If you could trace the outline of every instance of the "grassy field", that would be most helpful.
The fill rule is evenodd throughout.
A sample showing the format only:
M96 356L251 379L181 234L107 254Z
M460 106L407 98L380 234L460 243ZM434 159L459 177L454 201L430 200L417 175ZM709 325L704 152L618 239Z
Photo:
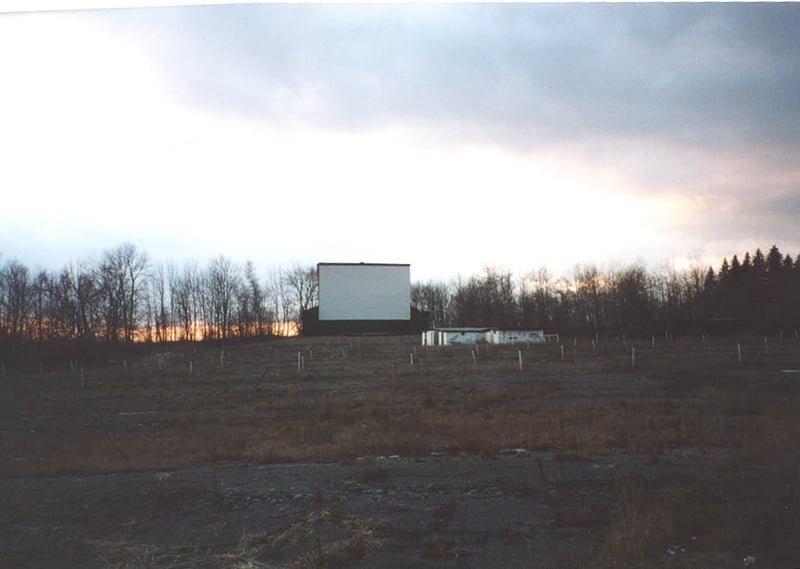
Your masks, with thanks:
M793 339L744 342L740 364L735 341L714 340L706 345L699 339L632 343L577 340L547 345L420 347L416 337L349 337L277 340L230 346L171 345L154 347L153 353L89 369L69 365L57 372L9 370L2 384L0 435L0 478L14 478L171 469L225 461L249 463L352 462L365 457L452 455L464 454L492 460L505 453L550 453L557 467L541 468L541 478L559 495L559 468L612 455L642 458L665 470L658 479L620 470L616 475L609 500L565 501L551 524L590 526L593 539L583 550L562 550L549 561L555 567L721 567L750 565L740 552L753 550L756 566L800 566L800 372L800 343ZM671 475L670 457L697 456L692 471ZM378 467L363 467L363 480L387 475ZM703 550L682 545L700 540ZM677 549L665 556L665 544Z

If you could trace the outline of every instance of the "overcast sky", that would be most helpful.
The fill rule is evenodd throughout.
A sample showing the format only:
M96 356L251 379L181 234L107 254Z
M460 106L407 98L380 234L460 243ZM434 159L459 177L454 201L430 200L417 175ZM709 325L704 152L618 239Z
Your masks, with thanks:
M543 265L566 276L576 263L594 262L601 266L642 260L650 267L697 257L718 266L721 257L776 244L795 257L800 247L800 4L591 4L242 5L151 8L0 15L0 262L16 257L32 267L56 268L130 240L156 260L204 260L222 253L240 262L251 258L259 268L323 261L411 262L414 280L474 274L487 265L507 266L519 274Z

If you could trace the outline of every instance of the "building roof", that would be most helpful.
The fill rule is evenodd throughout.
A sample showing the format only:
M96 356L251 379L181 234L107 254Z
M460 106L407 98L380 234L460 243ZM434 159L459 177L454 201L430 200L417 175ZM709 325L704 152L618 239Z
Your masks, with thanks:
M460 333L477 332L486 332L492 329L488 327L437 327L432 330L446 332Z
M389 266L410 267L410 263L372 263L360 262L356 263L348 262L318 262L316 266L382 266Z

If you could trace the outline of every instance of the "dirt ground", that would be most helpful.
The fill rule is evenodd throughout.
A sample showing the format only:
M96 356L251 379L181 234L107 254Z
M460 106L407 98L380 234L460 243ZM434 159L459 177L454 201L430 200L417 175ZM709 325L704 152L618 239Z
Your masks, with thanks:
M420 348L415 338L290 340L286 341L166 352L76 372L75 366L8 378L3 385L0 503L0 567L800 567L800 454L797 449L798 421L800 345L788 341L761 353L759 343L746 346L748 361L738 364L733 345L674 344L671 348L641 344L638 362L630 361L630 345L601 346L575 342L562 353L559 346Z
M528 567L540 565L561 551L587 547L594 509L608 507L618 473L634 471L648 477L679 476L697 466L698 458L690 453L654 461L610 456L597 460L556 461L552 455L515 451L513 455L487 459L465 456L442 456L419 458L388 457L351 464L292 464L270 465L217 464L167 471L7 480L0 481L0 491L6 498L1 512L3 553L8 566L44 567L161 566L247 566L246 561L278 565L307 560L312 567L315 556L333 566L338 558L345 565L368 567Z

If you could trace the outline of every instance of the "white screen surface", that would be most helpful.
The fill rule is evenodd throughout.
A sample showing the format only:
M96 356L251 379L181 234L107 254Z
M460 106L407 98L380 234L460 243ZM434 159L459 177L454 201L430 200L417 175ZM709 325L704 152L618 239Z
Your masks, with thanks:
M330 264L320 263L318 267L319 275L319 320L410 320L410 265L349 264Z

